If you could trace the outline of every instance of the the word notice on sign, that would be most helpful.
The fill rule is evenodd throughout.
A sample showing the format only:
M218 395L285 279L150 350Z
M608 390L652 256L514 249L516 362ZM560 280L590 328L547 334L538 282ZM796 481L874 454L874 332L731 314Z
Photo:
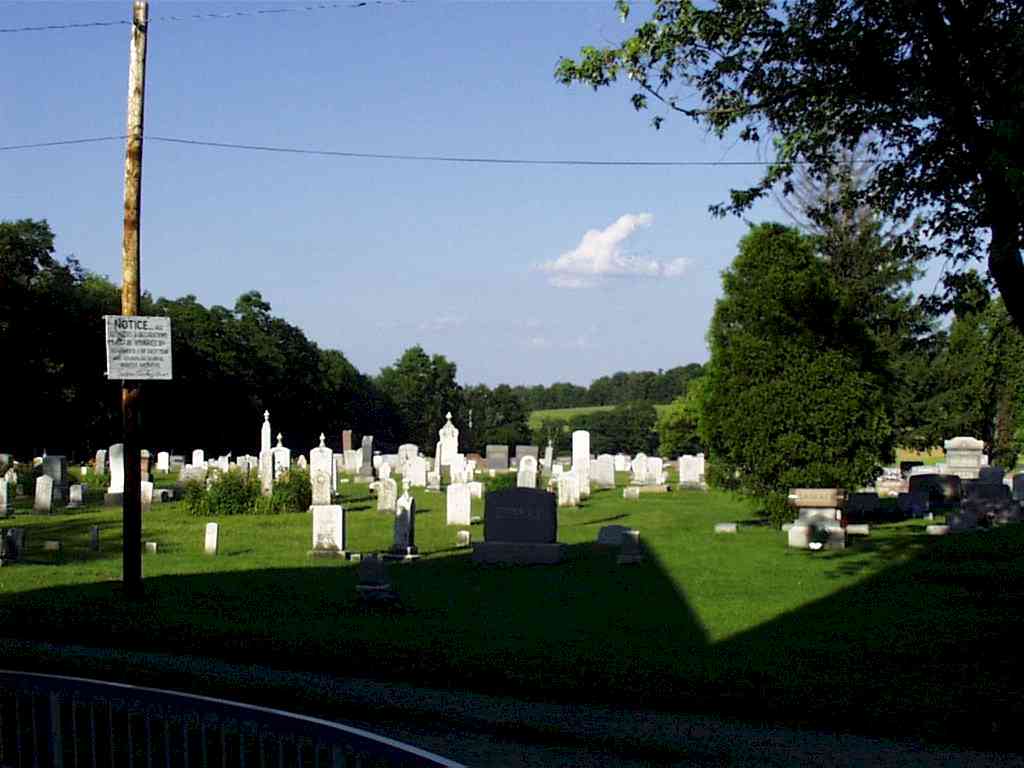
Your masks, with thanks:
M171 318L112 315L104 317L106 328L107 377L111 379L132 380L172 380L171 339Z

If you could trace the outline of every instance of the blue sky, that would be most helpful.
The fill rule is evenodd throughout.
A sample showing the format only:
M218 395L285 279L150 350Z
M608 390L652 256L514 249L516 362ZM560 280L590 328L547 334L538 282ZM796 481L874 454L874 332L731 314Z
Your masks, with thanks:
M449 164L258 153L148 142L143 153L142 288L160 296L196 295L203 303L231 306L239 294L255 288L282 315L322 346L340 349L362 371L373 374L416 342L455 361L463 384L582 382L617 371L666 368L707 359L705 335L721 280L747 225L736 219L713 219L706 209L758 174L753 167L565 167ZM147 135L370 153L604 160L757 160L755 148L717 141L681 117L668 119L660 132L630 106L628 88L565 88L552 77L558 57L627 35L612 2L416 2L201 20L163 20L162 16L298 7L283 2L191 3L152 0L145 125ZM124 133L129 27L117 26L2 35L0 58L0 146ZM0 153L0 218L47 218L56 233L58 252L119 281L124 145L112 142ZM0 3L0 28L128 19L130 1L112 3ZM781 218L773 203L754 209L751 220Z

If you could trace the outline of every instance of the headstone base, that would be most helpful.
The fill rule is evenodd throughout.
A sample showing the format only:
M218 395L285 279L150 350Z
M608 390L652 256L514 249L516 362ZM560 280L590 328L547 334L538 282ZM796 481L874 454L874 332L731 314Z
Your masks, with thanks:
M307 552L307 557L322 558L347 558L347 553L343 550L321 549L312 549Z
M567 549L566 545L557 543L550 544L536 543L504 542L488 542L484 541L473 545L472 561L476 563L493 564L505 563L510 564L557 564L563 560Z
M410 562L421 558L416 547L411 547L406 550L388 552L381 555L382 558L390 561Z
M653 485L645 485L637 486L640 493L643 494L653 493L657 494L661 494L670 492L671 488L668 484L655 484Z

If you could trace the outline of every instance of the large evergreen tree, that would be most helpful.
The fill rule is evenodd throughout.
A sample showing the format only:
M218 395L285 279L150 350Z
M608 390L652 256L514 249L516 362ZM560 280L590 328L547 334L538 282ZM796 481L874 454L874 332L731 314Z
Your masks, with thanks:
M757 225L741 241L739 254L723 276L723 296L717 303L709 334L711 353L700 423L703 442L708 447L710 480L718 486L737 489L761 498L775 520L785 517L785 497L790 487L813 486L853 488L873 480L879 460L892 458L894 432L884 393L886 382L872 337L841 300L840 292L810 238L778 224Z

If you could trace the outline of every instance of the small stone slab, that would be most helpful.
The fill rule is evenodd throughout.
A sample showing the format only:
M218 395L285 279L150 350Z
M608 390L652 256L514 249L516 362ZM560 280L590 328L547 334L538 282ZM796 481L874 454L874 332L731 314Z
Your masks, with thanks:
M643 562L643 555L640 545L639 530L631 529L624 532L622 539L622 544L620 553L616 561L618 565L634 565Z
M600 545L613 546L617 547L622 545L623 537L626 532L630 530L628 527L617 525L608 525L601 528L598 533L596 543Z
M950 530L950 526L946 525L930 525L926 527L925 531L927 535L936 536L941 536L949 534Z
M44 540L43 545L43 551L48 552L61 553L63 548L61 540Z
M629 500L638 500L640 493L640 488L637 486L631 486L623 489L623 498Z
M158 551L158 543L155 541L146 541L145 544L145 552L148 554L156 554Z
M736 534L738 530L738 527L736 523L717 523L714 527L714 534Z
M471 545L472 539L471 531L467 530L459 530L456 535L456 547L467 547Z
M870 524L848 524L846 527L847 536L870 536Z
M671 487L666 484L654 484L650 485L635 486L640 494L663 494L671 491Z

